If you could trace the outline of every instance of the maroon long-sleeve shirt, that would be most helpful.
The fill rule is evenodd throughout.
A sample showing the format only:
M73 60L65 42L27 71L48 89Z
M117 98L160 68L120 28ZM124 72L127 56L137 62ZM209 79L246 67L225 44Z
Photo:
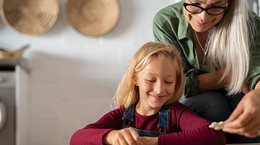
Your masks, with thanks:
M177 102L169 107L169 130L168 134L162 135L159 136L158 143L160 145L225 145L225 138L221 131L216 131L209 128L210 121L204 119L200 117L193 112L189 108ZM124 107L120 106L119 108L109 112L102 117L96 122L92 124L87 125L85 128L81 129L74 133L70 141L70 145L103 145L102 139L105 134L112 130L117 130L121 129L123 123L122 119L124 111ZM135 112L134 121L131 126L140 129L157 132L159 131L158 127L159 115L155 114L151 116L143 116Z

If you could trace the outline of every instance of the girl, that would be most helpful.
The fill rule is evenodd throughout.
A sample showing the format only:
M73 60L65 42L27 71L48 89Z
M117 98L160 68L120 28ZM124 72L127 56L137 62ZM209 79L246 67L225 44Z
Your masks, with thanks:
M119 85L118 89L114 98L119 108L112 111L106 114L95 123L87 125L85 128L79 130L72 136L70 144L73 145L100 144L127 145L168 145L220 145L225 144L225 137L220 131L216 131L208 128L210 122L198 116L188 108L178 102L178 99L182 96L184 81L184 75L182 71L182 64L180 56L176 48L172 45L159 42L149 42L141 47L136 53L130 62L128 68Z

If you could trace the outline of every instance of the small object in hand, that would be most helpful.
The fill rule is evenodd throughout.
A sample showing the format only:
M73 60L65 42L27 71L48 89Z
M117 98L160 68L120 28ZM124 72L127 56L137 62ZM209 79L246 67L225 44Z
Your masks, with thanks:
M221 122L212 122L210 126L209 124L209 128L216 129L214 130L219 130L223 129L224 123L224 121L219 121Z

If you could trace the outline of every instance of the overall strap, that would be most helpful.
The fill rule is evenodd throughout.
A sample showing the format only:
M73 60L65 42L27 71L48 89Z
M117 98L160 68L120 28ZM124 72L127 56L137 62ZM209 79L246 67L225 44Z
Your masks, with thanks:
M169 126L168 127L168 123L169 113L168 106L163 106L160 111L159 114L159 122L158 126L160 130L160 133L165 134L166 134L166 132Z
M130 122L133 122L134 110L135 109L134 105L133 105L129 106L129 107L125 109L122 120L124 121L124 125L125 127L130 126Z
M163 106L159 112L159 121L158 126L160 135L161 134L166 134L168 127L169 127L168 124L169 113L168 106ZM130 127L130 123L133 122L134 118L132 117L134 117L135 105L133 105L129 106L129 107L125 109L122 120L124 121L124 123L122 127L123 128Z

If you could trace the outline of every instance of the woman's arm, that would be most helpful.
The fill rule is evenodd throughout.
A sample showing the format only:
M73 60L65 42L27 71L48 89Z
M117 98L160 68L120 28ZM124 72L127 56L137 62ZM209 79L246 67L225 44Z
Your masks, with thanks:
M223 131L242 135L249 137L254 137L259 136L257 132L260 131L260 80L256 85L255 89L246 94L240 102L229 118L225 121Z
M218 70L214 73L206 73L198 75L199 88L203 90L217 90L223 88L229 81L229 77L227 77L222 80L221 79L221 78L223 75L225 68L223 68Z

